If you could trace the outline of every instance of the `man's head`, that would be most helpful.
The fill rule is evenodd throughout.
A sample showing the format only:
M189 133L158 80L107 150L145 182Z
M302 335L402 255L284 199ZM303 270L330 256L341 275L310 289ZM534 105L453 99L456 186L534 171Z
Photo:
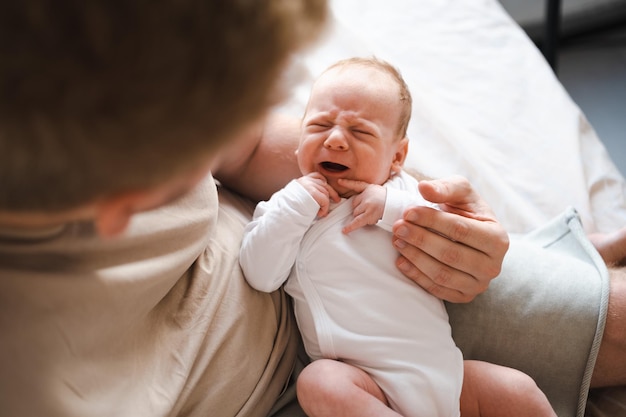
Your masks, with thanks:
M411 97L407 86L397 70L386 62L373 58L354 58L336 63L324 72L314 84L303 120L302 135L297 155L300 168L303 174L318 172L325 176L331 186L345 197L351 193L338 185L337 179L344 178L368 182L374 184L382 184L392 175L400 171L409 147L406 132L411 113Z
M121 192L149 189L184 173L201 170L219 148L261 117L280 96L277 80L291 52L311 41L319 31L327 11L325 0L177 0L157 2L147 1L97 0L90 1L31 0L0 4L0 185L0 212L25 213L53 213L66 211Z

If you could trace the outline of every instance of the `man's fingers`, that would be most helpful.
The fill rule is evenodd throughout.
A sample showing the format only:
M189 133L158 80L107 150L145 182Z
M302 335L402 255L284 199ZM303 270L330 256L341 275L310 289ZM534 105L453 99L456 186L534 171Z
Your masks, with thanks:
M419 182L418 187L421 194L428 200L434 203L447 203L459 201L463 201L467 202L469 196L475 193L468 180L462 176L454 175L442 179L424 180Z
M404 256L398 256L396 264L400 271L430 294L440 299L451 302L458 303L465 303L470 301L475 297L478 286L484 287L485 285L478 282L470 275L462 273L457 270L452 270L435 261L426 254L420 251L419 255L415 254L411 255L414 259L420 259L416 263L421 266L418 268ZM434 273L433 278L419 268L432 271L440 271ZM418 251L413 247L409 247L407 251Z
M440 285L447 286L454 286L449 282L452 271L459 271L459 273L466 274L468 269L481 276L492 278L500 273L500 264L496 269L489 260L489 256L469 246L458 244L452 244L447 238L426 229L414 227L416 231L408 232L409 226L394 224L394 244L400 253L408 259L412 260L420 269L424 273L428 275ZM420 262L424 260L424 255L428 256L427 262L423 266Z
M465 178L458 176L437 180L423 181L419 183L419 190L423 197L432 202L438 204L441 210L423 206L411 208L405 211L403 218L393 225L394 241L395 248L401 253L397 265L400 270L430 293L445 300L453 302L466 302L485 291L492 279L499 275L509 243L508 235L504 229L497 221L491 209Z
M496 221L495 215L491 209L475 191L467 179L461 176L453 176L443 179L421 181L418 186L420 192L425 199L429 201L440 205L441 210L452 213L458 214L462 216L481 220Z
M448 239L462 244L469 250L480 252L491 258L502 258L508 249L509 238L504 229L500 227L498 223L485 220L479 220L437 210L427 207L414 207L405 212L404 219L397 223L398 230L401 226L407 230L404 236L399 236L410 244L421 247L436 258L455 258L454 254L440 254L430 253L438 248L450 246L449 242L439 239L443 236ZM429 238L429 244L437 246L429 248L422 241L427 237ZM426 234L426 229L431 232ZM456 267L459 265L450 265Z

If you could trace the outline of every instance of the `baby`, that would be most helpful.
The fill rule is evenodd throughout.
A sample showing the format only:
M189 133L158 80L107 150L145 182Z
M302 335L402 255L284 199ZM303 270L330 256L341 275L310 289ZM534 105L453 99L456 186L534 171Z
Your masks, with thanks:
M444 304L401 274L395 267L396 253L391 243L391 227L408 206L430 204L419 195L417 180L402 170L408 150L407 128L411 113L411 96L405 82L394 67L378 59L353 58L334 64L316 80L304 115L297 157L302 176L257 206L252 222L247 226L240 254L240 263L250 285L261 291L272 292L286 282L285 289L293 297L295 313L307 352L313 361L301 374L298 381L298 398L307 415L445 417L464 416L556 416L546 398L530 378L518 371L482 362L464 362L461 353L453 341Z

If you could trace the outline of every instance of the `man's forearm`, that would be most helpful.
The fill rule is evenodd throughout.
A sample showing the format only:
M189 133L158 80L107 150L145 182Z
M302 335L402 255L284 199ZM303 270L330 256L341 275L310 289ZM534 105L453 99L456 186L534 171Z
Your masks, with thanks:
M295 152L297 148L300 135L300 120L295 118L278 114L271 114L267 119L262 132L258 132L258 138L245 146L233 148L223 157L219 167L213 174L223 185L239 193L256 201L268 199L274 192L283 187L292 179L301 176L297 163Z

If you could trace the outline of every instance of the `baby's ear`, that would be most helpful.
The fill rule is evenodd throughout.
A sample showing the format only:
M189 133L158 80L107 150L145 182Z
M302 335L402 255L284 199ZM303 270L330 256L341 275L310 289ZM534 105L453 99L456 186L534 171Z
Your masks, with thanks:
M409 140L406 136L399 141L398 141L395 154L394 153L394 158L392 162L392 171L399 173L401 170L408 154L408 148Z

